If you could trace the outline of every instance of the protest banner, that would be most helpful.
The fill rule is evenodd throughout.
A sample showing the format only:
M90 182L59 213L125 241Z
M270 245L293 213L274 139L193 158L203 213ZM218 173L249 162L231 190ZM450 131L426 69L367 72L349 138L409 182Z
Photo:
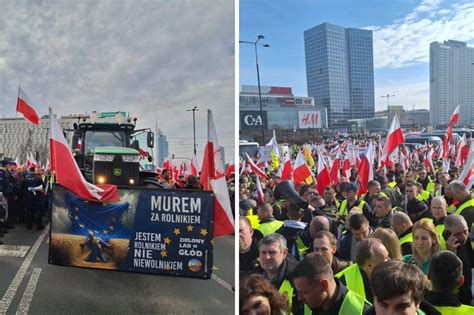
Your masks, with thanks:
M120 201L111 203L90 202L80 198L59 185L55 185L53 192L53 200L51 214L51 224L49 258L49 263L54 264L99 269L119 270L123 271L193 277L210 279L212 272L213 255L212 234L213 203L214 195L210 192L190 190L142 189L119 189Z

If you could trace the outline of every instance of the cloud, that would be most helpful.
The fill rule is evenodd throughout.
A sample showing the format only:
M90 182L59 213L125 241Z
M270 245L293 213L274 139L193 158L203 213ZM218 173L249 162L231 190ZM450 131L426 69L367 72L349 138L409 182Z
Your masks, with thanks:
M432 41L444 41L450 39L465 41L471 41L474 37L474 3L453 4L448 8L441 8L442 1L435 0L429 1L425 0L403 19L386 26L370 26L365 28L373 29L374 51L374 64L375 68L399 68L429 62L429 46Z
M101 1L41 1L21 2L9 0L3 2L0 17L0 80L1 87L0 108L4 115L13 116L19 82L44 115L49 105L59 114L125 110L137 116L139 127L155 127L155 119L170 141L170 153L190 157L192 153L192 115L184 110L199 105L200 111L196 116L196 132L198 139L198 155L203 152L207 134L206 109L212 108L221 142L226 145L226 160L233 160L234 138L234 7L233 1L153 1L149 0ZM174 139L190 139L184 145Z

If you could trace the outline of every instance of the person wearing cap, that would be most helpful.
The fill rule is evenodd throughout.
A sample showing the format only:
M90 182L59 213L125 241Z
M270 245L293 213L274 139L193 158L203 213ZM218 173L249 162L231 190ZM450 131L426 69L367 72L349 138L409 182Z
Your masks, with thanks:
M357 199L357 193L359 189L358 185L354 183L349 183L345 188L347 192L347 198L341 202L338 211L338 215L339 219L343 220L348 217L349 211L352 207L357 207L363 210L364 215L371 215L371 210L369 205L363 200Z

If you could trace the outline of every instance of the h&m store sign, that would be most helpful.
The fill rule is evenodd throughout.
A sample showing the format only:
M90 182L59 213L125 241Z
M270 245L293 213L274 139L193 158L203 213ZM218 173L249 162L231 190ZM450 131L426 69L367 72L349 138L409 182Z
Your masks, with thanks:
M264 111L262 113L259 111L240 111L240 121L241 129L261 129L262 125L267 126L267 113L268 112Z

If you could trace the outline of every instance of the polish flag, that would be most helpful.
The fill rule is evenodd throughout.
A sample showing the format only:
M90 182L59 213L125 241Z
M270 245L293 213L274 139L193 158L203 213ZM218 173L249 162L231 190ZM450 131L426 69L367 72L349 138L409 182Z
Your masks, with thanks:
M383 147L381 157L382 161L385 161L391 152L401 144L403 144L405 140L401 129L397 115L394 115L390 128L388 132L386 140Z
M331 177L328 169L327 166L324 161L324 158L321 152L319 150L317 151L318 157L318 167L316 180L317 182L317 188L320 195L323 196L324 192L324 188L329 185L331 185Z
M257 175L256 180L256 184L258 197L258 201L261 205L262 204L264 203L263 194L264 196L263 191L260 181L259 177Z
M341 170L343 175L346 179L348 182L351 174L350 167L350 161L347 159L345 159L342 166L342 170Z
M336 157L332 163L332 164L330 172L331 182L334 186L335 185L338 183L339 179L340 162L340 151L338 151Z
M167 169L171 171L172 169L172 164L170 160L168 159L164 161L163 165L163 169Z
M294 165L293 176L293 180L295 184L300 184L298 183L304 182L308 183L308 181L312 182L312 174L310 169L306 163L304 158L300 151L298 154Z
M231 209L231 205L224 170L224 166L222 154L220 147L218 143L217 134L213 119L212 112L208 109L208 143L206 144L201 173L200 182L204 190L212 190L214 194L214 232L213 236L216 237L234 233L234 221Z
M423 162L425 166L429 168L431 174L434 174L434 167L432 159L434 152L432 148L430 150L426 152Z
M267 179L266 178L265 172L258 167L249 156L246 152L246 158L247 156L248 163L252 171L253 172L263 179Z
M469 152L469 147L465 134L463 134L463 136L458 144L456 148L457 154L455 162L455 167L459 167L463 166L465 162Z
M373 180L373 171L374 157L373 146L371 142L370 142L368 146L364 156L361 162L361 164L359 170L360 185L358 194L360 195L366 193L368 190L368 185L369 181Z
M463 182L466 186L470 186L466 189L471 189L474 179L474 142L471 142L471 144L468 157L467 158L466 164L464 166L463 170L459 176L459 180Z
M288 158L286 162L284 164L282 172L280 179L282 181L287 180L291 180L292 178L293 169L292 168L291 160Z
M51 162L52 168L55 172L56 176L56 182L81 198L91 201L102 202L111 202L120 201L120 197L116 185L105 184L97 186L87 182L80 171L78 166L69 148L65 138L51 108L49 109L50 129L50 146Z
M39 121L39 117L36 110L33 106L32 103L24 91L19 87L19 90L17 102L17 106L16 111L23 114L24 118L36 125L38 125Z
M450 119L446 133L451 141L452 142L454 142L454 138L452 133L452 129L457 122L459 121L459 108L460 106L458 105L452 115Z
M228 166L226 172L226 177L227 179L230 178L232 173L236 174L235 173L235 164L233 163L229 165Z
M190 163L190 175L194 176L198 176L199 163L196 156L194 154L193 156Z

